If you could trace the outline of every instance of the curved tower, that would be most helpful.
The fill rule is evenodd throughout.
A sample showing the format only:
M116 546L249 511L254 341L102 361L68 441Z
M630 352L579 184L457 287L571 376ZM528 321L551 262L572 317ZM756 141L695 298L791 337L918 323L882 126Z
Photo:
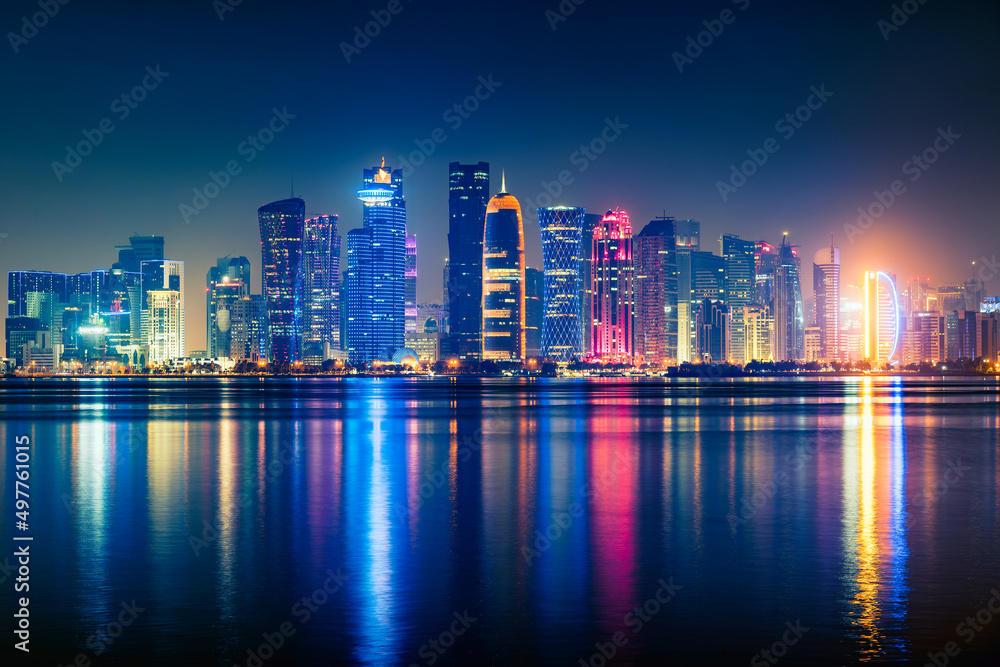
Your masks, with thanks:
M897 361L901 323L899 301L894 279L885 271L866 271L864 283L865 306L864 317L865 330L864 345L864 358L878 364L884 364Z
M487 207L483 245L482 360L523 362L525 355L525 270L523 228L521 209L518 200L506 192L504 177L500 193L492 198Z

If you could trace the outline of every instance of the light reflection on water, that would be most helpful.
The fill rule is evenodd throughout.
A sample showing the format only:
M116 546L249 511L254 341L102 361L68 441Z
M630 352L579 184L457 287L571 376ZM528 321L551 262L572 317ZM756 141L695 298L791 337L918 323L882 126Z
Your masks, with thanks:
M109 664L244 664L263 636L290 621L297 631L268 664L428 664L430 647L463 611L477 619L434 663L575 664L620 630L626 637L615 664L635 664L654 657L741 665L780 638L785 622L800 620L811 629L788 653L788 662L917 661L955 639L955 627L1000 581L1000 406L996 381L977 378L939 384L918 380L849 379L698 382L433 380L272 380L5 382L0 388L5 443L24 433L32 437L33 599L36 635L55 661L69 662L133 597L148 611L99 658ZM637 633L626 623L627 615L672 577L683 589ZM295 607L340 567L350 578L304 619ZM1000 633L991 626L962 654L985 659ZM970 468L952 483L941 482L955 461ZM2 486L9 499L13 456L7 455ZM733 520L746 507L754 508L734 529Z

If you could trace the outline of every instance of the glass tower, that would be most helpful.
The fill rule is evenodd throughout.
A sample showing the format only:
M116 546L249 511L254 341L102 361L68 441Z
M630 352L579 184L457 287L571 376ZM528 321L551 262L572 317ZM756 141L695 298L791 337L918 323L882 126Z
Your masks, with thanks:
M500 192L490 200L486 210L483 250L482 360L519 362L524 360L526 351L525 326L525 270L523 225L520 205L516 198L506 192L504 179Z
M544 312L541 335L541 355L561 361L569 361L584 356L583 337L584 322L581 301L581 266L583 230L586 218L585 208L563 207L537 208L541 232L544 276L543 305Z
M724 260L724 290L723 301L728 306L731 315L730 342L728 350L729 358L737 363L742 363L745 357L746 335L744 320L744 308L753 302L753 289L755 281L755 242L741 239L737 236L727 234L720 237L721 254Z
M301 343L302 319L302 255L305 212L305 203L300 197L278 201L261 207L258 212L262 250L262 292L265 297L268 310L271 360L279 364L298 362Z
M413 334L417 332L417 317L418 313L417 294L417 241L416 236L408 235L405 242L406 261L405 270L405 334Z
M818 251L814 256L813 268L814 321L820 332L820 358L826 361L838 360L840 323L840 251L831 243L830 248Z
M804 312L800 280L800 261L795 252L794 247L788 244L787 233L783 238L776 262L774 285L774 304L773 308L774 324L774 339L773 354L776 361L802 361L805 357L805 341Z
M649 222L635 238L636 280L635 294L636 304L636 359L655 366L677 365L678 311L678 287L676 253L674 242L674 218L663 217Z
M322 361L323 343L329 343L331 349L340 349L339 319L340 263L341 237L338 232L339 215L320 215L306 220L304 226L303 253L303 332L303 355L314 361L318 358Z
M483 241L485 218L490 189L489 163L483 162L470 166L454 162L449 164L449 224L448 241L449 247L448 276L446 280L444 300L448 309L448 354L466 360L479 360L482 332L482 279Z
M632 240L632 230L627 213L618 209L607 212L593 232L592 256L593 292L592 302L593 324L593 354L597 359L617 363L629 363L634 355L634 270Z
M363 170L363 186L358 191L358 197L363 203L363 228L348 232L348 290L348 350L351 363L369 363L373 361L390 361L397 350L405 346L406 256L406 211L403 193L402 170L387 169L383 158L381 166Z

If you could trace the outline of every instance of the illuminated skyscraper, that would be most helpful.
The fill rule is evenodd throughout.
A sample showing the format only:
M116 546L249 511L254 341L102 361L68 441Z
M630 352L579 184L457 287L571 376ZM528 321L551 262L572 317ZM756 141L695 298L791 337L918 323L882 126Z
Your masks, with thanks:
M838 360L840 323L840 251L830 243L830 248L818 251L814 256L813 271L814 321L819 330L819 359L826 361Z
M544 300L544 273L538 269L527 267L525 273L525 358L532 358L542 356L542 341L544 314L543 306Z
M900 339L900 307L894 279L888 274L882 271L866 271L864 278L864 296L865 300L864 323L865 338L864 343L864 357L875 365L881 365L897 361Z
M678 285L678 362L691 362L694 357L694 325L692 309L692 254L700 251L700 222L692 220L680 220L674 222Z
M209 269L206 275L206 350L210 358L228 356L223 350L228 349L229 333L221 331L218 320L220 309L217 302L218 298L224 294L231 300L233 294L249 294L251 273L249 260L245 257L232 258L226 257L217 259L217 264Z
M755 250L755 266L754 287L752 292L754 304L771 306L773 302L774 283L777 255L774 246L763 241L754 242Z
M364 170L363 185L357 194L363 203L363 228L348 232L348 290L348 352L351 363L368 363L374 361L390 361L396 351L405 346L406 258L406 212L401 170L386 168L384 158L381 166Z
M636 360L658 366L677 365L678 310L676 253L674 243L674 218L663 217L649 222L634 239L636 268L635 289Z
M417 241L416 236L407 235L405 242L406 263L405 268L405 334L412 334L417 332L417 317L418 313L417 294Z
M276 363L293 363L298 360L301 346L302 316L302 275L301 271L305 210L305 202L298 198L278 201L261 207L258 212L262 250L262 292L266 299L268 311L270 340L270 359Z
M304 361L315 364L324 361L324 345L327 344L330 350L340 349L339 317L341 237L338 232L339 215L321 215L306 220L304 226L303 253L303 324L302 339Z
M800 277L800 261L793 247L787 241L785 233L776 263L774 286L774 356L776 361L802 361L805 357L805 334L804 313Z
M449 247L448 276L446 280L444 300L448 311L448 336L444 352L452 356L471 361L479 360L482 340L482 323L483 245L485 218L490 189L489 163L483 162L469 166L454 162L449 164L449 224L448 241Z
M601 360L618 363L630 363L634 355L634 267L632 247L632 229L626 211L616 210L607 212L593 232L592 259L593 289L592 309L594 321L593 333L594 357Z
M773 323L769 305L752 305L744 307L744 323L746 346L742 363L748 363L752 361L773 361L772 349Z
M745 356L745 329L743 321L744 307L753 303L753 289L755 282L755 242L744 240L735 235L725 234L720 239L721 255L724 261L724 275L723 282L724 290L723 301L729 308L731 320L729 356L736 363L742 363Z
M140 261L141 286L140 287L142 308L140 317L141 337L139 341L133 340L133 344L143 344L151 346L149 360L153 362L162 362L186 356L184 280L184 262L172 260L157 259ZM156 306L159 310L155 310L151 299L154 293L160 295ZM157 351L154 355L154 343L157 347ZM163 354L174 355L164 358ZM177 295L171 297L168 292Z
M524 361L526 351L525 328L525 271L523 225L520 205L516 199L505 191L505 179L499 193L490 200L486 210L483 252L482 360L487 361Z
M592 309L593 305L593 275L592 266L593 236L594 230L600 223L603 218L600 214L588 214L584 214L584 224L581 239L580 288L580 295L583 335L583 355L593 353L593 334L594 322Z
M583 228L585 223L585 209L568 207L537 208L542 240L544 283L544 315L541 332L541 355L562 361L583 357L583 313L580 300L581 292L580 284Z

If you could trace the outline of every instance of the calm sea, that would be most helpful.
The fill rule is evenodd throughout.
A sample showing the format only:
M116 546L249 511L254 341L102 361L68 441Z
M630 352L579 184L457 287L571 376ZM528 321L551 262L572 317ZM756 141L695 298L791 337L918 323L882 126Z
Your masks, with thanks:
M999 665L1000 622L1000 385L995 378L941 379L607 380L516 379L202 379L8 380L0 382L3 443L3 595L8 655L47 665L402 665L855 664L860 662ZM30 441L29 522L19 531L15 514L16 438ZM29 596L31 656L13 649L17 597ZM17 547L30 544L30 593L15 593Z

